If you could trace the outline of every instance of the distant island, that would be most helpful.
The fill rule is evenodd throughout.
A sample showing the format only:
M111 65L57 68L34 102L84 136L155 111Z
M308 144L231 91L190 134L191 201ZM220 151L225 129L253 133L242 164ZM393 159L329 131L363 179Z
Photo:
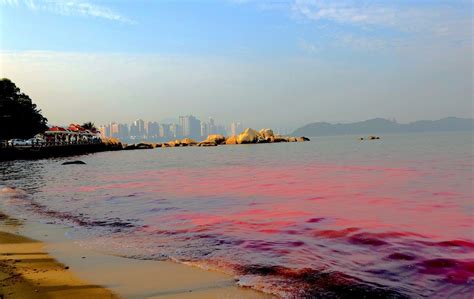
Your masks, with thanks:
M339 123L333 124L325 122L317 122L308 124L295 130L291 135L302 136L308 136L312 137L317 136L345 135L360 134L402 133L417 132L468 131L474 131L474 119L451 117L433 121L429 120L425 120L417 121L406 124L402 124L389 120L381 118L377 118L359 122L349 123Z

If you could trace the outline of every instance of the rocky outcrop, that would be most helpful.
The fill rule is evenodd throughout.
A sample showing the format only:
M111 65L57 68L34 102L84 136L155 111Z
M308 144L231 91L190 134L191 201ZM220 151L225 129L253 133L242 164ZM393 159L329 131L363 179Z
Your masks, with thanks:
M197 144L199 143L194 140L190 138L186 138L181 140L180 141L180 146L192 146L199 145Z
M245 144L256 143L258 140L259 133L256 131L250 128L247 128L241 133L237 136L237 143L240 144Z
M264 128L266 129L261 129L259 132L259 134L262 138L267 139L267 138L274 137L274 135L273 130L269 129L268 129Z
M218 134L212 134L207 137L206 141L213 142L215 142L217 144L222 144L226 142L226 138L222 135Z
M225 144L229 145L233 145L238 144L237 141L237 137L235 136L230 136L229 138L228 136L225 142Z
M205 147L215 146L219 145L214 141L210 141L206 140L204 141L203 141L197 144L198 146Z
M190 146L211 147L223 144L229 145L244 144L270 143L287 142L300 142L309 141L309 139L305 137L292 137L277 135L274 134L273 130L266 128L257 131L251 128L246 128L243 132L236 136L225 137L219 134L215 134L209 135L203 142L197 142L193 139L187 138L179 140L170 141L166 143L156 144L156 147L173 147Z

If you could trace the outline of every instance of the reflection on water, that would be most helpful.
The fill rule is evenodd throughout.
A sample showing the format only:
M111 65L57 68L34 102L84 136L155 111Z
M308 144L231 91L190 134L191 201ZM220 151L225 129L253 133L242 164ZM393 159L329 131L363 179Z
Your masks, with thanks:
M377 142L357 142L354 137L338 137L318 138L308 143L237 146L223 146L215 148L184 148L102 153L81 157L88 165L60 166L62 160L20 161L0 164L4 185L24 190L18 193L2 192L3 210L16 215L25 215L31 219L67 223L75 228L73 236L84 245L116 254L145 259L172 259L201 267L234 273L239 279L239 284L286 296L341 297L470 296L474 292L473 179L472 134L443 134L390 135Z

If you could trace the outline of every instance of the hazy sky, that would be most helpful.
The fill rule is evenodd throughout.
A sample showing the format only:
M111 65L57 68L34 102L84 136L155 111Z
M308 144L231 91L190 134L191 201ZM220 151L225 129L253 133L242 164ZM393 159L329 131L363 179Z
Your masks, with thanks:
M98 124L113 121L130 122L137 118L158 121L192 113L201 119L211 116L219 123L227 124L234 120L241 120L247 127L297 127L313 121L352 121L378 117L395 118L400 122L449 116L472 117L473 111L473 9L471 0L421 1L358 1L276 0L271 1L233 0L156 1L148 0L0 0L0 76L10 78L39 105L52 124L92 121Z

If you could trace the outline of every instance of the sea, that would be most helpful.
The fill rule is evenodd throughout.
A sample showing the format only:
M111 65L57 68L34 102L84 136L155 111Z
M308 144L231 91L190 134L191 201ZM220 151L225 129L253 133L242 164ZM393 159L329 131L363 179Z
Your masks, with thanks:
M160 148L148 150L106 152L74 157L0 163L0 211L12 216L28 219L30 223L50 223L69 227L67 236L80 246L107 253L136 259L169 260L214 271L221 271L235 276L238 285L287 298L470 298L474 295L474 157L473 132L455 133L440 133L386 134L379 140L358 140L357 136L317 137L308 142L207 147ZM83 160L87 165L60 165L66 160Z

